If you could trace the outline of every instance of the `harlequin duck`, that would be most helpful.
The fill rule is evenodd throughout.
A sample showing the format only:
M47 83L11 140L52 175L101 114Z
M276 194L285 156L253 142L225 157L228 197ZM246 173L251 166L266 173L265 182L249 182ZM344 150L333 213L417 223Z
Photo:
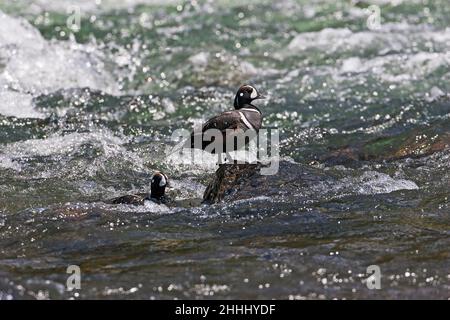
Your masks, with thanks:
M201 130L192 132L190 140L190 148L199 148L200 144L196 145L196 141L202 141L201 148L204 150L214 139L205 138L205 132L210 129L216 129L222 132L223 146L222 152L239 149L239 147L234 144L231 146L225 146L227 139L227 134L232 134L233 131L241 129L242 131L253 130L256 136L262 124L262 113L252 102L257 99L266 98L258 92L256 88L248 84L244 84L237 91L234 101L234 106L235 110L224 112L210 119L202 126ZM216 153L215 150L207 150L212 153Z
M109 201L107 203L116 204L124 204L139 205L143 205L145 201L152 201L159 204L168 202L165 194L165 190L168 183L168 178L164 173L160 172L155 172L152 177L151 182L151 193L140 193L132 195L127 195L116 198Z

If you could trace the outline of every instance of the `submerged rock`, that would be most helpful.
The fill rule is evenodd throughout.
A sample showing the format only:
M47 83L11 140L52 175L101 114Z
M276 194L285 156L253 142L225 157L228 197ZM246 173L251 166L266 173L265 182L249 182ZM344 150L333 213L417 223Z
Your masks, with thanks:
M260 164L223 164L217 170L211 182L206 189L203 198L204 203L216 203L222 201L230 201L253 198L259 196L269 196L298 193L307 190L311 190L311 187L318 183L327 183L335 180L331 177L326 175L318 169L300 164L282 160L279 164L279 169L277 173L273 175L262 175L260 171L264 166Z
M221 202L225 202L248 199L259 197L265 197L269 198L282 197L284 202L299 203L324 199L338 198L355 195L371 195L389 193L401 190L416 190L420 187L413 181L398 177L392 177L388 174L371 170L354 170L343 167L335 169L317 167L286 161L280 161L278 173L271 175L261 175L261 170L264 166L260 164L223 164L217 170L211 182L204 192L203 203L211 204Z
M380 137L373 140L369 141L362 145L345 146L331 151L320 160L329 165L336 165L340 164L347 165L359 161L381 161L385 160L389 161L407 158L416 158L430 155L450 148L450 132L440 132L437 130L430 129L428 130L412 130L406 134L390 137Z

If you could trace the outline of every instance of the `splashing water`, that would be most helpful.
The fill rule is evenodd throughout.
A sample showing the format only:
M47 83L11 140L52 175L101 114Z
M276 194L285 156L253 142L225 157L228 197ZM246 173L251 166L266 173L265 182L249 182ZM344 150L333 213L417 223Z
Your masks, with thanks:
M382 19L379 28L368 28L368 8L364 3L344 1L215 2L211 1L77 1L81 27L76 33L67 26L69 1L23 0L0 3L0 218L0 299L21 298L44 299L79 298L258 298L273 299L390 298L449 298L449 283L450 111L450 6L447 0L424 3L418 1L371 1L379 6ZM215 156L205 155L203 163L190 163L186 157L166 154L174 129L188 129L231 107L237 86L248 81L269 97L259 106L264 112L264 126L280 128L280 150L282 159L312 167L326 178L296 194L287 194L283 185L270 196L258 194L258 185L253 198L191 208L160 206L150 202L138 207L106 204L108 199L133 192L147 192L153 170L163 170L169 177L171 190L180 200L201 197L216 168ZM77 264L84 270L80 294L65 289L67 265ZM383 277L381 290L369 290L364 283L366 267L379 264Z

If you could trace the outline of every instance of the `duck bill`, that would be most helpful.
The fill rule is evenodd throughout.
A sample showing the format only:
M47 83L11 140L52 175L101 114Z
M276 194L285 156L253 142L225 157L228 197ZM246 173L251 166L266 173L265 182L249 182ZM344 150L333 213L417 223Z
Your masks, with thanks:
M260 99L266 99L266 96L260 94L253 100Z

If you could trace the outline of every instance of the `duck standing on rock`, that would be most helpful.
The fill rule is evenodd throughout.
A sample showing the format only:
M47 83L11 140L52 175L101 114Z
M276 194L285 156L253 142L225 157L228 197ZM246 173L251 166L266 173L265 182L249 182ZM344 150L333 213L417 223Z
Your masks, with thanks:
M201 132L200 130L192 132L190 140L190 147L206 150L205 149L216 140L205 138L205 133L211 129L215 129L221 132L222 134L223 147L222 152L224 152L236 150L243 146L237 146L234 142L232 146L226 146L227 141L231 141L228 136L239 130L246 131L251 129L256 136L262 124L262 113L252 102L257 99L263 99L265 97L259 93L255 87L245 84L240 87L237 92L234 101L234 106L235 110L224 112L210 119L202 125ZM212 153L218 153L216 149L207 150ZM201 141L200 145L195 141ZM247 144L248 140L244 143Z

